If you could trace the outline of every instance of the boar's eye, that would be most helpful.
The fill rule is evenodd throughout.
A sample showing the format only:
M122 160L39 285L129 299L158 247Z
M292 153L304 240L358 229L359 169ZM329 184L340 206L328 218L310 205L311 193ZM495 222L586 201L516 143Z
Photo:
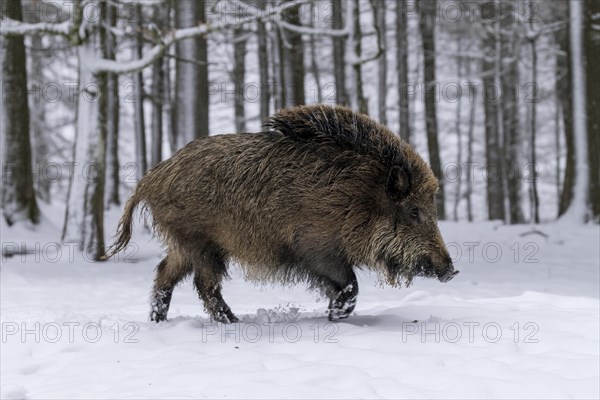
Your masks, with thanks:
M413 208L412 210L411 208L410 215L411 219L418 222L420 218L419 219L420 215L419 210L418 208Z

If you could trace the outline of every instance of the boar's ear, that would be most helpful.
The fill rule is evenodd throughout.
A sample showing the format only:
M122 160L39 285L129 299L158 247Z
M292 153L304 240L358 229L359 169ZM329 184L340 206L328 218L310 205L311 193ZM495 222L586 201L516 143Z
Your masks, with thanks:
M395 166L390 169L387 179L386 186L386 191L391 198L396 201L399 201L406 197L410 191L411 186L410 177L405 167L403 166Z

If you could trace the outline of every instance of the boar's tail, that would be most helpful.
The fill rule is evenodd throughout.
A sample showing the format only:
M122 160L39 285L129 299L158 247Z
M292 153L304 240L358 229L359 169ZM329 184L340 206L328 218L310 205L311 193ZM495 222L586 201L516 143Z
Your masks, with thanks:
M128 200L125 205L124 212L118 224L117 231L116 240L107 250L106 254L100 258L102 261L106 260L124 249L130 241L132 236L132 224L133 214L140 201L139 191L136 191Z

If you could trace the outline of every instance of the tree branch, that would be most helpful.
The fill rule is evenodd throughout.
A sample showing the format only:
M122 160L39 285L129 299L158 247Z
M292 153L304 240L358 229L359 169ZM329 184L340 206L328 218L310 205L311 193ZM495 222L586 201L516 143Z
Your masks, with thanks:
M262 12L260 14L249 16L234 22L224 22L211 24L205 23L189 28L185 28L173 31L162 37L158 37L158 43L140 59L134 60L127 62L102 59L91 60L90 65L94 73L107 72L118 74L125 74L138 71L150 65L162 56L167 48L172 45L177 41L204 35L214 31L222 30L237 27L249 22L264 21L273 16L281 13L287 9L308 3L313 0L295 0Z
M67 21L60 23L27 23L14 20L10 18L3 18L0 25L0 35L4 36L21 35L31 35L41 33L45 33L55 35L59 35L67 37L69 36L71 25L69 21Z
M346 37L349 35L349 31L347 27L343 29L316 28L303 26L299 26L288 22L284 20L279 20L275 22L285 29L296 33L308 35L323 35L335 37Z
M266 10L258 10L261 12L233 22L203 23L196 26L172 31L163 36L157 36L156 43L142 58L126 62L99 58L95 58L86 60L90 69L94 73L109 72L117 74L126 74L138 71L150 65L160 58L168 47L181 40L205 35L210 32L237 27L247 23L266 20L281 13L289 8L296 7L308 3L314 0L294 0ZM28 35L38 33L45 33L69 37L74 25L67 22L57 24L43 23L29 24L5 18L0 28L0 35Z

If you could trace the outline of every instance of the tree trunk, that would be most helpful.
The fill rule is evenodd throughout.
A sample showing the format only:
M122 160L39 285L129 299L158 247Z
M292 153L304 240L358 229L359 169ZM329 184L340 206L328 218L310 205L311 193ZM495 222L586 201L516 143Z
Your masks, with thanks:
M396 38L397 46L396 50L397 70L398 106L399 110L398 114L399 120L399 134L406 142L410 142L411 138L411 132L409 118L408 81L408 55L407 26L408 22L407 3L399 0L396 4Z
M469 222L473 221L472 199L473 183L472 169L473 165L473 149L476 106L477 106L477 89L475 85L469 83L469 94L470 104L469 123L467 137L467 155L466 168L467 166L466 175L466 189L465 194L467 209L467 218ZM467 60L467 75L471 80L471 60Z
M530 104L530 150L531 178L529 192L530 190L530 222L537 224L540 222L539 213L539 202L537 186L537 169L536 146L536 126L538 93L537 88L538 83L537 66L537 59L536 40L535 38L530 41L530 48L532 60L532 82L534 86L534 97ZM533 13L531 13L529 23L532 30L534 29L533 18Z
M462 96L459 97L455 111L455 129L457 136L457 156L456 163L458 172L457 178L453 209L453 217L454 221L458 221L458 211L462 194L462 172L461 174L463 163L463 145L461 120L462 108ZM457 73L458 81L462 82L462 67L463 61L461 56L456 57L457 65ZM460 54L462 49L460 40L462 39L458 37L457 44L457 53Z
M160 58L152 64L152 85L151 89L152 105L152 116L151 133L152 137L151 150L151 159L150 166L153 167L162 161L163 124L163 110L164 88L164 77L165 73L164 68L164 58Z
M145 119L144 105L145 93L144 87L143 72L140 71L133 74L134 90L134 124L136 153L136 177L139 182L147 170L147 157ZM135 4L135 46L136 56L138 59L142 57L143 44L142 31L142 13L140 4Z
M271 43L272 75L273 79L272 92L271 92L274 102L274 106L275 110L280 109L284 107L285 89L285 76L283 72L282 53L282 39L280 29L275 29L271 35Z
M23 221L28 221L34 224L39 223L40 215L34 191L32 167L32 155L30 137L30 119L27 94L27 78L26 57L23 36L9 36L3 38L4 44L4 54L2 62L3 95L11 101L2 101L2 114L0 118L0 128L3 143L2 172L3 177L2 188L2 203L3 215L8 225ZM1 17L5 16L22 22L21 2L17 0L3 4Z
M209 136L209 108L207 43L206 38L200 36L178 41L176 47L176 67L175 100L173 117L173 129L177 136L177 147L182 147L190 141L196 138ZM175 8L176 29L192 27L206 21L206 5L204 0L179 0L174 2Z
M519 118L518 89L519 82L518 63L519 58L517 45L516 29L512 4L508 4L500 19L501 41L501 69L500 80L502 91L502 127L504 146L504 156L506 184L508 191L509 223L514 224L523 223L524 219L521 207L521 174L519 149L521 145Z
M483 98L485 121L485 142L486 164L486 185L488 216L489 220L505 220L504 197L505 199L502 155L500 141L499 106L500 93L496 84L497 66L496 62L498 49L495 34L489 31L496 29L497 21L483 23L488 28L484 33L483 43L484 53L482 64ZM485 21L485 10L489 8L489 3L481 3L480 9Z
M284 105L288 107L305 104L305 93L304 78L305 74L304 59L304 49L302 35L296 32L290 31L284 31L282 42L282 55L281 59L285 76L284 101ZM301 25L300 10L300 6L289 8L283 12L283 17L286 22L299 26Z
M315 35L309 35L309 43L311 62L311 74L313 75L315 82L314 82L316 97L313 101L316 100L317 103L322 103L323 99L321 83L319 68L318 64L317 47ZM314 27L315 13L314 7L314 3L310 3L310 27Z
M445 203L444 180L442 169L438 139L438 133L436 101L435 52L435 30L434 19L436 7L436 0L422 0L419 8L420 14L420 28L422 39L424 66L425 113L425 118L430 166L439 183L439 192L436 199L437 203L438 219L445 219Z
M119 148L118 140L119 136L119 112L120 108L119 95L119 78L117 74L111 73L107 73L107 157L106 202L107 206L111 204L120 205L119 188L120 190L120 166L118 150ZM106 58L114 61L116 54L116 40L114 35L107 30L104 40ZM109 3L106 7L106 16L107 24L112 27L116 26L117 20L117 9L114 5Z
M101 95L107 91L107 79L104 73L96 75L90 69L89 60L105 56L99 26L85 25L79 31L86 30L83 43L79 44L76 49L79 63L79 86L76 123L76 133L74 151L74 168L71 175L65 220L62 236L62 241L77 241L81 250L86 250L91 258L98 261L105 253L104 230L104 198L107 104L107 96ZM104 2L101 9L97 2L90 2L85 6L104 10Z
M600 217L600 111L600 32L598 28L600 25L600 1L586 0L585 4L586 10L585 48L586 66L587 120L588 148L589 170L589 200L591 208L592 217L599 221Z
M351 9L352 20L351 39L348 43L353 47L354 57L354 62L352 66L354 81L354 85L353 89L354 93L354 102L353 106L359 113L368 114L368 102L364 95L362 73L362 64L360 61L362 54L362 34L360 22L360 0L352 0L347 4Z
M554 134L555 167L556 200L557 208L558 209L560 205L561 199L561 136L562 107L558 87L558 82L556 82L556 76L555 74L554 97L554 107L555 111L554 116L554 123L555 127Z
M345 105L350 105L349 97L346 89L345 56L346 39L342 37L333 37L332 40L333 44L334 72L336 95L336 100L338 104ZM343 29L343 19L342 0L332 0L332 29Z
M164 132L168 138L169 148L170 154L175 153L178 147L177 142L177 132L175 132L174 119L174 93L173 86L172 71L176 70L174 58L175 54L174 46L170 46L166 51L163 61L163 92L162 96L163 102L164 122ZM170 0L165 3L165 17L163 21L163 25L165 29L173 29L174 25L174 19L173 4Z
M572 83L573 115L573 126L576 164L575 183L573 189L573 197L570 205L563 218L567 217L577 222L585 222L588 215L589 173L586 113L585 57L583 28L584 20L583 2L575 0L569 3L570 32Z
M270 96L269 73L269 60L268 35L265 23L262 21L257 21L257 28L258 52L258 57L260 81L260 115L261 125L270 116ZM265 9L265 2L258 0L256 5L261 9Z
M378 82L379 86L378 91L378 102L379 122L387 126L386 106L387 94L387 56L386 58L387 51L386 28L386 13L385 0L377 0L376 5L376 20L379 30L381 46L384 50L380 55L378 63L378 71L379 77Z
M234 84L234 112L236 132L238 133L247 132L246 125L244 89L245 91L245 73L246 68L245 64L246 52L246 40L244 31L240 28L235 28L233 34L234 61L232 77Z
M558 215L562 216L571 205L575 180L575 148L573 126L572 81L572 72L570 63L571 57L571 49L569 38L570 21L566 18L566 27L556 32L555 39L559 47L563 54L557 55L556 63L558 76L556 78L557 93L561 102L565 140L566 153L566 157L564 172ZM566 1L560 3L564 15L568 15L568 2Z
M30 124L31 130L33 162L34 170L39 172L48 165L50 152L48 142L50 138L47 133L46 105L44 99L40 97L39 92L44 89L46 82L44 75L44 65L46 60L43 54L43 49L42 34L39 33L31 35L30 68L30 78L37 87L35 90L36 94L29 98ZM37 179L34 179L34 187L38 199L48 203L50 199L51 180L43 176L38 175ZM40 17L42 8L38 0L33 1L36 12L30 14L33 18L27 22L36 23L43 22Z

